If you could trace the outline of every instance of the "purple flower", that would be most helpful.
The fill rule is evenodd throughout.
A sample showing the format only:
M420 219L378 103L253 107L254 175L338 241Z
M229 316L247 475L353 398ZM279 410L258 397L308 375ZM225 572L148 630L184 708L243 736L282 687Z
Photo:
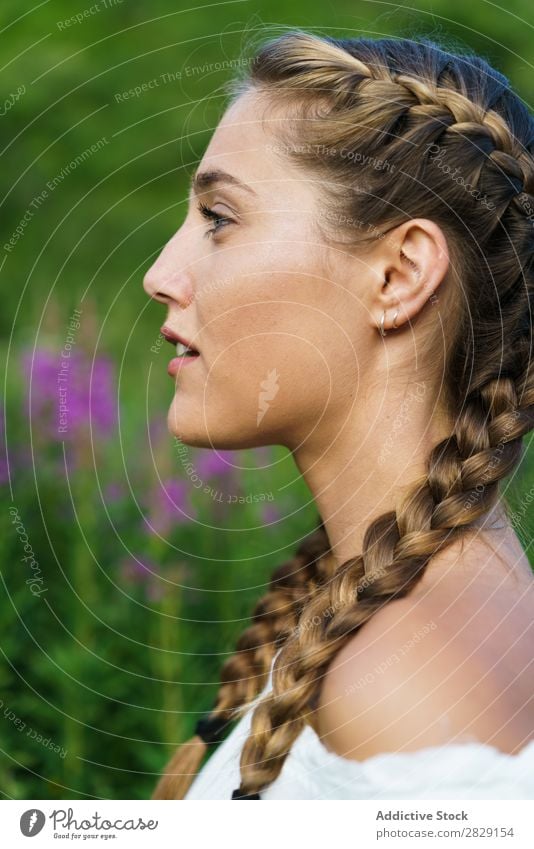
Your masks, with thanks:
M35 418L39 426L40 433L53 438L57 438L57 410L56 403L57 395L58 355L54 352L38 348L34 353L27 351L22 354L21 359L23 371L28 382L27 414L31 424Z
M236 452L231 450L223 451L211 450L205 449L202 454L196 453L193 461L192 461L198 475L203 481L218 476L225 476L235 472L234 464L236 461Z
M121 483L115 482L111 482L105 486L103 493L104 499L106 502L115 503L121 501L126 495L126 491L124 487Z
M164 438L170 442L171 439L165 419L160 415L149 420L148 427L150 443L154 445L158 443Z
M148 521L151 533L156 533L163 536L171 532L174 525L187 523L196 517L196 512L190 503L188 493L188 483L182 480L170 479L159 484L151 494Z
M90 410L90 416L93 429L96 427L100 434L107 436L113 432L117 419L114 366L110 358L105 356L100 356L92 362L92 372L86 368L89 364L81 360L81 377L88 371L87 378L88 393L82 381L80 396Z
M111 435L117 419L113 364L109 358L101 356L92 360L81 351L65 351L57 352L46 349L37 349L33 352L25 351L21 358L24 375L28 383L27 416L38 425L38 431L51 439L77 441L82 433L89 433L90 428L95 438Z
M278 509L272 504L268 503L261 504L261 510L262 522L265 524L271 524L276 522L280 520L281 515Z

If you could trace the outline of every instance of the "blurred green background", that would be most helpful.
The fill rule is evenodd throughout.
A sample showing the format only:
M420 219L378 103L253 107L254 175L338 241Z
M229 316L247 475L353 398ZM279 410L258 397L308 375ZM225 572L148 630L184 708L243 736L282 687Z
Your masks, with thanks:
M529 103L534 49L530 0L510 0L505 9L484 0L436 0L407 7L390 3L338 0L334 3L231 2L203 4L183 11L169 0L25 3L4 0L0 12L2 40L2 203L0 257L2 351L7 366L3 397L5 438L0 459L2 493L0 671L0 790L5 798L149 798L156 775L216 695L219 671L275 566L291 556L300 537L315 526L316 510L286 451L279 447L235 452L180 449L165 429L173 386L164 369L168 356L156 345L165 310L142 291L142 277L185 216L187 176L200 159L226 104L221 88L251 45L291 26L337 35L432 36L452 48L473 47L506 75ZM533 537L524 500L533 467L531 453L507 491L525 547ZM67 367L69 426L64 438L57 433L57 396L62 367ZM239 511L226 504L229 493L243 498ZM211 489L208 494L194 485L193 474Z

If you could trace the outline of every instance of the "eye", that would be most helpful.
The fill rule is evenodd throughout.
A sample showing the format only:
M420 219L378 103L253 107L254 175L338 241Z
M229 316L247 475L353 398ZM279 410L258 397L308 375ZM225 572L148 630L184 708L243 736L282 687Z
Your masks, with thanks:
M200 212L206 219L214 221L214 226L210 229L206 231L204 235L208 237L213 234L214 234L225 225L230 223L234 223L233 220L216 212L202 202L199 202L198 209Z

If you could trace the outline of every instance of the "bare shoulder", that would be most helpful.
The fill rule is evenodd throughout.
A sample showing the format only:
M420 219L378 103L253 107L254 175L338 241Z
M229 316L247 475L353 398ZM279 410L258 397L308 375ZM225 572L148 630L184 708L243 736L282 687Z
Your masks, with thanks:
M484 641L493 626L491 611L481 615L473 627L469 624L471 607L467 597L454 608L437 593L398 599L379 609L348 641L334 658L323 680L314 726L327 749L349 759L362 760L384 752L415 751L421 748L475 740L487 741L504 751L515 752L534 735L534 706L531 687L518 684L514 689L505 683L519 680L532 677L532 667L527 669L534 631L526 635L524 653L510 654L500 669L494 661L503 654L504 636L497 646ZM511 630L508 638L511 646L518 645ZM514 725L507 726L510 716L514 716ZM507 695L499 700L500 691Z
M443 733L439 722L434 726L440 698L432 693L441 680L436 656L441 648L440 625L434 602L407 598L388 603L371 617L335 656L324 678L316 717L318 733L327 748L345 757L360 760L385 751L411 750L443 742Z

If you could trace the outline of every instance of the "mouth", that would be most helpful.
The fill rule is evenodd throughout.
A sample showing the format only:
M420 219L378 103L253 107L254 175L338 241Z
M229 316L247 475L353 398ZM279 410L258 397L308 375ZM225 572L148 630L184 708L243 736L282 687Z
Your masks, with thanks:
M164 325L160 330L161 333L167 341L176 346L177 356L199 356L199 351L188 340L176 333Z
M190 364L196 359L200 358L200 352L187 340L164 325L160 330L164 338L176 348L176 356L168 363L167 371L170 376L175 377L186 364Z

